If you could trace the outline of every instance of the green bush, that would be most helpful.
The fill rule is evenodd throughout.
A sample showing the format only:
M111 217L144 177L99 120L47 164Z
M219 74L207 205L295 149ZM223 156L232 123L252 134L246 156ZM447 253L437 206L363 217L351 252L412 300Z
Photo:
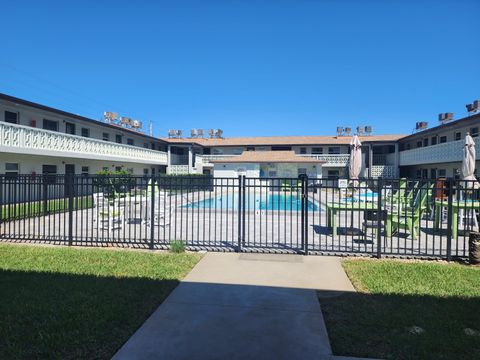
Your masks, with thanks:
M108 193L121 193L126 192L135 185L135 180L130 173L126 170L122 170L115 171L107 170L102 170L96 173L96 175L93 180L94 185L99 188Z
M170 244L170 252L175 253L181 253L185 252L186 248L185 243L181 240L172 240Z

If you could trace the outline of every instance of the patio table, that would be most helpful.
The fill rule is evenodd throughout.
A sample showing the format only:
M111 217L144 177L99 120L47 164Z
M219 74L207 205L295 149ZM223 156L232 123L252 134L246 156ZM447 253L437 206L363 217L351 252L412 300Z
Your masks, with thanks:
M333 236L336 237L337 235L337 212L342 211L376 211L378 208L377 203L369 202L338 202L334 203L327 204L327 226L332 228Z
M458 224L459 210L480 210L480 201L466 201L464 200L460 201L452 200L452 238L456 239L458 235ZM440 226L440 222L442 207L447 207L449 202L440 200L435 200L435 215L434 224L435 230L438 230Z

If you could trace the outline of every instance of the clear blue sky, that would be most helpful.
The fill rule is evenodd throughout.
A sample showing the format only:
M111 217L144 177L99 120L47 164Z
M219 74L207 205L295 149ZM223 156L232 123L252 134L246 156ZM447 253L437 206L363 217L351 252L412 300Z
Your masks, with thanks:
M410 133L416 121L427 121L436 125L438 113L452 111L458 117L466 115L465 104L480 97L480 54L479 39L480 0L425 1L331 0L117 1L17 1L2 0L2 34L0 64L0 91L97 119L105 109L145 121L153 120L155 134L165 136L168 128L223 128L226 136L263 135L333 135L337 125L373 125L375 133Z

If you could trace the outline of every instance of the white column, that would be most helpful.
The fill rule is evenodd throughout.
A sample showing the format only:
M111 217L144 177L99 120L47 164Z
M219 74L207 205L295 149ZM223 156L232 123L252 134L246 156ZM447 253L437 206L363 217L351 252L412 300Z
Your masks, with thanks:
M170 172L171 160L171 145L168 145L167 150L167 174L171 173Z
M192 146L190 145L188 149L189 149L188 159L189 173L189 174L193 172L193 155Z
M373 159L373 151L372 144L369 144L368 150L369 152L369 157L368 172L368 176L369 178L372 177L372 173Z
M399 166L400 162L399 145L398 143L395 143L395 177L399 177L400 175L400 171Z

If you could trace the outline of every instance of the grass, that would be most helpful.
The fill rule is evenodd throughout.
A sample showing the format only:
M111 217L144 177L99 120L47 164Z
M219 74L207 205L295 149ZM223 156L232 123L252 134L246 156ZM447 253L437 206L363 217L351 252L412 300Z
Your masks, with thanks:
M184 242L180 240L174 240L170 242L170 251L173 253L181 253L185 252L186 248L186 246Z
M19 358L44 358L73 359L82 358L109 359L160 304L197 262L201 256L196 254L151 253L121 250L58 248L0 244L0 359Z
M338 355L392 359L480 359L480 269L463 265L428 262L409 262L390 260L345 260L343 265L358 293L348 293L335 297L323 297L319 295L334 354ZM418 334L414 331L415 327L421 328Z
M45 208L43 201L37 201L25 203L19 203L0 206L0 217L1 221L6 221L44 215L46 210L52 214L67 211L69 208L68 198L62 198L60 199L52 199L47 201L47 205ZM79 210L93 207L93 199L89 196L85 196L83 197L77 197L73 199L73 210Z

